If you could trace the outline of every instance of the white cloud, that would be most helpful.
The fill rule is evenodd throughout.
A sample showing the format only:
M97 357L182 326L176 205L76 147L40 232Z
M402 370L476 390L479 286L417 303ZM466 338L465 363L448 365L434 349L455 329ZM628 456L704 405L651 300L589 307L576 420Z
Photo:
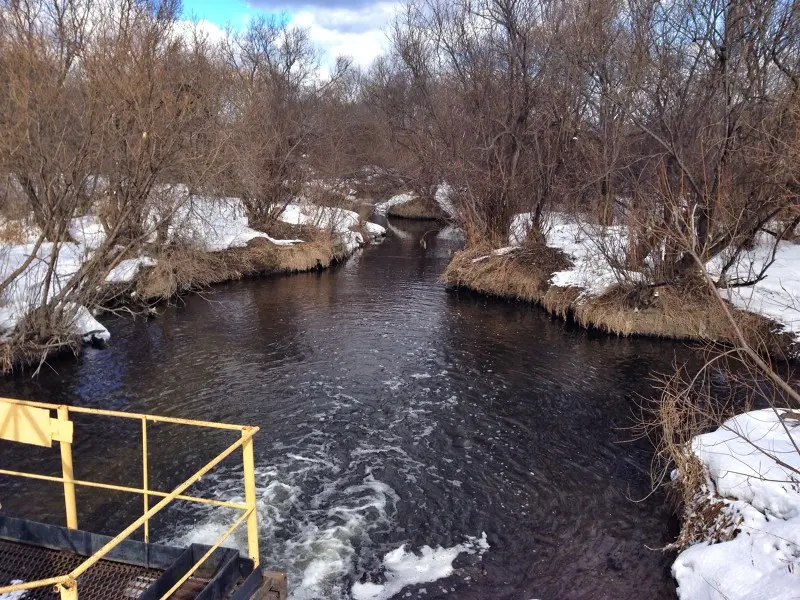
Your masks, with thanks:
M192 43L196 31L198 39L204 39L212 44L216 44L223 40L226 34L224 29L216 24L207 20L203 19L198 21L186 20L180 20L175 25L175 30L178 36L182 38L188 43Z
M358 9L317 7L313 9L303 9L293 13L290 24L308 29L311 39L325 54L323 61L331 66L337 56L346 55L352 57L355 65L367 67L381 54L387 50L388 44L385 28L391 21L401 4L397 2L382 2Z

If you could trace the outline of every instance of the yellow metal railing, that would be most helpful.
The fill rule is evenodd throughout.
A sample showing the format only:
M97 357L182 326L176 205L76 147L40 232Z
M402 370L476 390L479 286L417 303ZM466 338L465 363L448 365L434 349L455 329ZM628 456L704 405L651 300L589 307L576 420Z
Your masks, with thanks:
M174 500L199 503L240 510L242 514L205 554L161 599L168 598L247 520L248 557L258 566L259 558L254 466L253 437L259 428L253 427L123 412L0 398L0 439L48 447L55 441L61 446L62 477L0 469L0 474L53 482L63 483L67 527L77 530L78 520L75 492L77 486L140 494L143 499L143 514L100 549L70 572L57 577L0 587L0 594L54 585L60 593L62 600L78 600L77 579L138 529L143 527L145 543L149 541L149 520ZM71 413L136 420L141 422L143 479L141 488L74 479L72 457L73 425L69 418ZM170 492L149 490L148 459L148 423L164 423L225 430L240 431L239 438ZM239 448L242 449L245 503L239 503L185 495L185 491ZM150 508L150 497L161 498Z

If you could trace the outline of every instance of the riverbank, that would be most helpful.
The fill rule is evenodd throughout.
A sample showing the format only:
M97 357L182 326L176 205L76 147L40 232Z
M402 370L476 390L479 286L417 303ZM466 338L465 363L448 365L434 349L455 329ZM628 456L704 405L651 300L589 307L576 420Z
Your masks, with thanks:
M638 273L614 271L606 257L609 246L624 247L624 232L619 228L606 228L595 236L577 224L564 220L556 220L547 231L547 245L526 241L523 216L512 225L509 247L492 250L467 249L455 254L441 279L449 287L470 289L488 295L538 304L559 318L573 321L582 326L621 336L641 335L680 340L727 343L734 339L734 332L716 296L701 283L690 287L680 288L674 285L650 286L638 283ZM729 300L739 326L756 347L763 347L776 354L792 352L800 326L787 312L769 311L765 306L777 306L779 300L773 300L771 305L735 301L742 296L742 290L738 288ZM768 285L782 289L787 285L783 279L771 280L751 292L750 297L757 298ZM792 286L784 302L791 306ZM612 234L616 237L612 242L607 241Z
M679 340L724 342L733 341L734 333L715 297L701 288L687 291L671 286L660 286L657 295L651 295L638 289L626 290L621 286L613 286L597 296L586 296L582 287L556 285L552 283L553 274L572 264L567 256L553 248L543 246L513 251L503 254L488 254L474 250L465 250L455 255L442 276L443 283L454 288L464 288L495 297L531 302L544 308L557 317L574 322L582 326L621 336L641 335ZM780 353L792 341L777 331L773 322L759 315L743 311L735 311L741 326L754 341L766 340L767 346Z
M183 294L203 289L211 285L240 279L325 269L346 259L359 248L384 236L384 227L366 221L355 212L343 208L302 204L286 204L275 223L260 229L251 227L241 201L236 198L213 198L193 196L186 200L172 216L167 227L133 253L104 249L105 231L100 218L90 215L74 218L69 227L69 240L55 244L45 240L36 226L13 227L19 234L16 240L7 239L0 247L2 258L0 280L6 281L0 312L0 369L8 371L16 366L41 361L42 357L65 350L77 351L81 343L105 346L112 334L93 315L122 307L135 312ZM58 339L42 341L36 334L37 319L43 308L42 289L55 294L70 287L89 267L99 276L99 285L77 304L57 304L56 311ZM109 252L110 265L106 268L96 260L99 252ZM4 231L8 231L14 223L5 223ZM48 306L48 315L55 311Z
M671 572L678 583L677 596L682 600L738 600L751 599L788 600L797 596L800 573L800 465L800 414L787 410L764 409L741 414L723 423L717 430L694 438L689 450L701 465L703 476L693 499L684 509L682 534L676 546L680 551ZM685 474L676 472L675 477L680 478Z
M254 239L242 248L233 248L217 252L194 251L182 249L165 250L159 254L155 266L144 271L134 282L135 296L148 302L167 301L179 295L201 290L209 286L242 279L291 274L326 269L348 258L353 253L330 236L322 239L289 246L278 246L261 238Z
M135 296L148 301L168 300L178 294L189 292L212 285L247 278L296 273L326 269L348 258L359 248L384 236L386 230L379 225L365 221L356 212L345 209L307 204L289 204L268 227L252 228L239 201L235 198L213 201L201 199L180 224L181 237L192 241L177 246L164 248L158 254L153 267L142 272L135 282Z

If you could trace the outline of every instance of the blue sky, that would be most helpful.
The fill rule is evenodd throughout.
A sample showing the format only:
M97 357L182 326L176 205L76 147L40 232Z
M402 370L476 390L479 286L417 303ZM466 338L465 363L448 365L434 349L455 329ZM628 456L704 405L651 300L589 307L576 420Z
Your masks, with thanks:
M244 27L250 18L260 14L280 16L291 24L307 29L314 43L323 51L325 63L331 65L339 54L350 56L357 65L366 67L387 48L387 39L384 31L400 4L390 0L183 0L184 15L187 19L194 18L207 23L207 30L220 35L223 28L229 23L236 28Z
M230 22L235 25L245 22L248 18L261 12L269 13L273 11L256 9L244 0L183 0L183 12L188 19L193 17L209 21L221 27Z

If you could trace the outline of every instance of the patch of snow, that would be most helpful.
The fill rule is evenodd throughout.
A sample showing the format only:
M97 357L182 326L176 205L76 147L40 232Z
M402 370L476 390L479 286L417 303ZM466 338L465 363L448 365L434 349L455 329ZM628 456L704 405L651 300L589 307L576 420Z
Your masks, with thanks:
M126 259L119 262L108 274L105 281L108 283L127 283L132 281L141 268L153 267L157 264L157 260L151 257L144 256L139 258Z
M386 228L378 224L367 221L363 224L368 234L375 238L381 237L386 235Z
M437 203L444 213L453 219L457 218L457 212L454 204L452 200L453 189L448 183L441 183L438 187L435 193L434 198Z
M364 239L361 233L357 232L347 231L339 234L343 246L346 254L349 255L359 248L364 245Z
M45 242L39 247L33 260L6 288L0 301L0 339L7 339L18 322L35 307L42 303L51 255L57 250L57 257L55 261L54 276L50 284L50 294L56 294L68 284L83 264L91 255L91 251L73 243L61 243L57 249L51 242ZM0 246L0 280L5 280L15 271L22 266L34 250L35 244ZM76 330L83 336L84 330L79 326L80 322L76 320Z
M643 277L639 272L614 270L604 255L603 247L617 254L623 253L628 243L628 232L625 226L602 226L576 222L557 213L550 216L551 225L546 234L547 244L564 252L571 257L574 267L553 274L551 282L555 286L581 288L583 298L601 295L622 276L635 282ZM766 316L783 325L787 331L800 339L800 244L789 241L779 241L774 262L767 270L765 279L751 286L719 289L720 294L738 308ZM756 240L754 248L742 255L727 275L730 282L752 280L771 259L774 238L763 232ZM508 240L511 246L522 244L532 223L531 213L521 213L512 218ZM707 268L712 276L717 277L726 258L722 254L709 262Z
M546 236L548 245L561 250L572 259L574 265L570 269L554 273L551 280L552 284L561 287L582 287L584 297L596 296L602 294L611 286L619 282L619 273L612 268L601 250L601 244L606 244L612 248L624 248L627 244L627 228L620 226L603 227L572 222L560 215L554 215L552 224ZM637 273L627 272L629 278L636 279Z
M27 591L25 590L9 592L0 595L0 600L20 600L26 596ZM24 583L24 581L19 579L15 579L10 581L9 585L18 585ZM0 586L7 585L5 584L0 584Z
M692 445L693 451L706 466L719 495L745 501L761 512L783 519L792 519L800 516L800 421L789 418L779 419L780 410L765 409L739 415L723 424L718 430L695 438ZM785 464L777 464L776 457Z
M178 239L199 249L212 252L247 246L248 242L256 238L263 238L277 245L290 245L301 243L303 240L275 240L265 233L250 228L244 205L240 198L210 198L193 195L188 201L182 204L171 221L168 232L169 239Z
M410 193L402 193L394 196L385 201L375 205L375 211L382 215L386 215L389 209L393 206L407 203L416 198L416 194Z
M338 235L346 253L351 254L367 242L361 232L352 230L363 227L372 240L386 235L386 229L378 224L367 222L362 222L358 213L341 208L321 206L310 204L288 204L279 217L281 221L295 225L306 225L330 231Z
M92 216L83 216L71 220L69 226L68 231L73 240L79 245L90 250L95 250L100 247L105 240L106 234L105 230L99 218Z
M108 342L111 337L109 332L106 327L99 323L85 306L79 306L73 320L73 328L82 338L84 342L89 343L95 340L99 340L103 342Z
M775 600L797 598L800 587L800 479L797 472L800 468L800 421L770 409L746 413L729 420L715 431L696 437L692 443L693 451L708 469L709 486L724 500L723 512L737 524L738 534L731 540L712 544L698 543L680 553L671 570L678 583L678 595L681 600Z
M766 270L766 278L752 286L721 289L720 294L738 308L764 315L782 324L786 329L800 339L800 244L789 241L780 241L777 247L774 263ZM728 275L728 280L744 282L754 279L771 258L774 238L763 232L756 240L754 248L742 256ZM719 257L709 264L709 271L715 276L719 271L724 257Z
M451 224L449 224L437 233L437 239L448 240L463 242L466 239L463 230L456 226Z
M352 597L356 600L389 600L407 586L433 582L452 575L454 571L452 564L458 555L463 553L483 555L489 548L485 532L480 538L468 538L468 542L449 548L423 546L418 554L406 551L403 545L385 555L383 565L386 579L385 583L379 584L370 582L354 584L351 591Z
M580 287L584 298L599 295L606 291L610 286L619 282L619 274L609 264L602 251L603 246L622 251L627 245L627 228L623 226L614 226L606 227L577 222L562 214L555 213L549 216L550 222L546 232L547 245L561 250L572 259L573 265L570 269L553 273L551 284L562 287ZM509 243L511 247L520 245L525 241L533 222L532 213L516 214L512 219L509 231ZM627 271L624 276L634 280L640 277L638 273Z

